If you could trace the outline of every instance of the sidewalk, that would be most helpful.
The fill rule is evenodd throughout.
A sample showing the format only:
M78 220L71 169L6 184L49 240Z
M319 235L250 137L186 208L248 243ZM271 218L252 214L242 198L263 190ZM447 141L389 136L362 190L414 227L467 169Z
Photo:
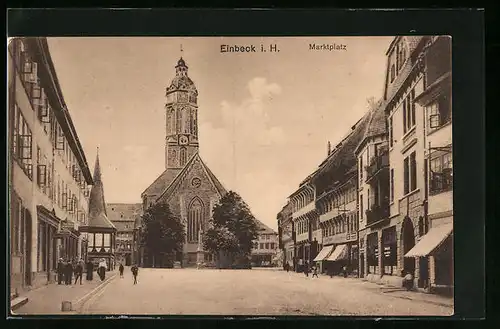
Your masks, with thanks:
M62 301L68 301L72 302L74 311L76 308L77 304L83 301L92 295L93 292L104 283L106 283L111 280L117 275L117 271L111 271L106 273L106 277L105 281L101 281L98 276L94 273L93 281L85 281L85 275L82 281L82 285L78 284L66 285L50 284L28 292L21 297L28 297L28 302L11 313L17 315L41 315L75 313L73 312L61 312Z

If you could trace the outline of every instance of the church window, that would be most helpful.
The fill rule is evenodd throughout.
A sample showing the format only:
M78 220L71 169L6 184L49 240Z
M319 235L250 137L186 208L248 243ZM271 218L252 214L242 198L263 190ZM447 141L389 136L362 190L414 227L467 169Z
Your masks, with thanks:
M175 126L175 120L176 122L175 114L175 110L171 109L169 112L168 119L168 125L167 130L169 133L170 134L175 134L176 131Z
M198 238L199 232L201 228L202 218L202 205L201 201L196 197L191 203L189 210L188 217L188 221L187 234L188 242L198 242Z
M180 149L180 165L183 166L186 164L187 160L187 156L186 147L185 149L184 147Z
M189 133L190 128L189 125L190 121L189 120L189 112L188 108L183 108L182 111L182 133Z
M177 122L175 131L178 133L181 133L181 114L180 110L177 110L176 113L176 120Z

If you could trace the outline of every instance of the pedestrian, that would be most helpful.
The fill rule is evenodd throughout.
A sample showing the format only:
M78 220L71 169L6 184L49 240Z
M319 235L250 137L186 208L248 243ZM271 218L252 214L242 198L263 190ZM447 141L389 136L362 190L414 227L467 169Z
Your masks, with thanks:
M89 259L86 264L86 280L91 281L93 280L93 274L94 266L93 262Z
M403 287L405 287L407 291L410 291L413 287L413 277L411 273L410 272L406 272L406 274L403 279Z
M76 264L75 269L75 280L74 284L76 284L78 280L79 278L80 280L80 285L82 285L82 281L83 271L84 264L83 259L79 259L81 260Z
M123 278L124 267L122 263L120 263L119 268L120 277Z
M98 267L98 273L102 282L103 281L105 280L105 274L107 269L107 265L105 259L101 259L101 260Z
M58 262L57 269L58 284L61 285L63 280L65 276L65 264L63 259L61 257Z
M347 267L344 265L342 269L343 274L344 278L347 278Z
M319 278L318 274L318 270L316 266L314 265L313 264L312 271L313 269L313 273L312 277L315 278L313 277Z
M138 268L136 264L134 264L131 269L133 275L134 281L133 285L137 284L137 282Z
M309 274L309 266L308 262L305 262L304 269L304 273L306 276L307 278Z
M66 261L65 268L65 284L67 285L71 285L73 272L73 266L70 260L69 259Z
M290 266L288 262L285 264L285 269L287 273L289 272L290 268Z

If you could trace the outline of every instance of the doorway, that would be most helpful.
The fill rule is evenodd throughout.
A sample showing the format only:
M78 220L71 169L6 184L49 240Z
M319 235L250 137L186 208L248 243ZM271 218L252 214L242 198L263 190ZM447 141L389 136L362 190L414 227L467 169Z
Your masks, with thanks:
M125 258L125 266L131 266L131 255L129 254L127 254Z
M360 256L360 273L359 277L362 278L364 278L365 274L364 261L365 258L364 253L361 253Z
M24 256L24 284L27 286L31 286L32 282L31 274L32 270L31 265L32 238L32 220L30 212L25 208L24 213L22 227L23 228L22 235L23 248L22 252Z
M421 288L426 288L428 287L429 275L429 261L428 257L419 257L419 274L418 287Z
M415 241L414 228L411 219L406 216L403 222L401 236L402 236L403 250L403 260L404 268L403 266L404 271L408 271L415 277L415 257L404 257L405 254L412 249L415 245Z

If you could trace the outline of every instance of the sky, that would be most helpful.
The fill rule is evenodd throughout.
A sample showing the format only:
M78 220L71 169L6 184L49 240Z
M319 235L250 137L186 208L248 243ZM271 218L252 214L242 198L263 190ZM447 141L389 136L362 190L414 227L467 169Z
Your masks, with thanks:
M393 37L184 37L98 37L47 38L51 54L66 103L89 164L93 169L98 146L106 203L139 203L141 193L165 170L165 90L175 75L175 65L182 55L189 68L188 74L198 89L200 155L227 190L234 190L243 197L255 217L272 228L277 229L276 216L303 179L315 170L327 155L327 141L335 146L368 109L367 98L382 96L386 65L386 52ZM221 45L254 45L257 52L221 52ZM343 45L337 50L311 50L312 43ZM270 45L275 45L279 51L270 52ZM260 53L261 45L268 51Z

